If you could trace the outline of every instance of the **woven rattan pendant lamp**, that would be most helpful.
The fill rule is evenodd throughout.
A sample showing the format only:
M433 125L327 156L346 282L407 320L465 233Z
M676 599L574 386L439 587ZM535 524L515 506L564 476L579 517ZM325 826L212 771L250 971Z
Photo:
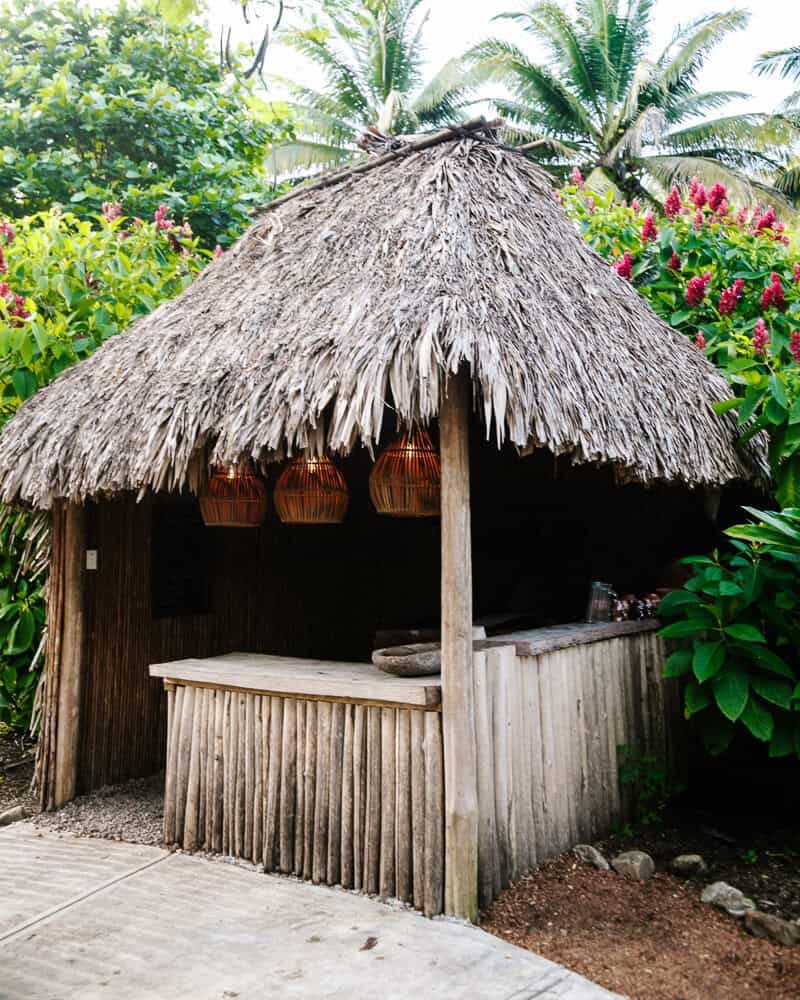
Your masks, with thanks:
M200 511L205 525L211 527L239 527L252 528L260 526L266 516L268 501L266 486L249 464L214 468L206 487L199 496Z
M348 489L343 476L330 457L324 455L319 457L298 457L289 461L281 473L274 491L274 502L276 511L281 521L286 524L337 524L343 521L347 511L349 499Z
M404 433L380 455L372 469L369 480L370 497L376 510L380 513L397 517L430 517L440 515L440 487L441 475L439 458L428 433L421 427Z

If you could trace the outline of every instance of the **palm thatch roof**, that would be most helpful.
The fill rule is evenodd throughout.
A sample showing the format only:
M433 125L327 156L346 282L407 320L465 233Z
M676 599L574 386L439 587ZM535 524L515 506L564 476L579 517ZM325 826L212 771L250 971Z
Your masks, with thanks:
M360 443L373 445L387 420L428 422L437 415L446 375L469 364L478 408L495 439L571 455L575 462L611 463L632 479L707 484L768 476L763 444L757 440L738 452L736 419L712 413L712 404L730 396L725 380L687 339L660 321L634 289L584 242L553 197L549 180L533 163L470 126L400 147L272 203L228 253L209 265L191 287L61 376L24 405L0 436L0 494L3 500L47 507L55 497L78 499L129 490L198 488L210 463L227 464L248 457L264 463L308 447L346 453Z

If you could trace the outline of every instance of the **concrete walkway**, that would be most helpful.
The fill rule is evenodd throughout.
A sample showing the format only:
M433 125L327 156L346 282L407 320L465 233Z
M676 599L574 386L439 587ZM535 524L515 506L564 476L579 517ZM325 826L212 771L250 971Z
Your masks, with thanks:
M351 893L252 872L233 865L146 847L44 833L25 823L0 830L0 999L5 1000L257 1000L264 998L346 998L482 1000L610 1000L614 995L539 956L511 946L475 928L444 920L429 921L411 912Z

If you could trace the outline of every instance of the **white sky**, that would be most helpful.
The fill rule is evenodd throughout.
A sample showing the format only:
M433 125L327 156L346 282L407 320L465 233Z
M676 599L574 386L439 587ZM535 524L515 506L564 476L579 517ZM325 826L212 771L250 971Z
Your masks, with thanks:
M705 90L738 90L754 94L752 101L729 106L732 111L755 110L772 110L788 92L789 84L778 79L757 77L750 72L757 55L770 49L800 44L800 3L796 0L754 0L737 4L735 0L710 3L705 0L658 0L654 15L654 52L660 51L669 41L675 26L707 13L740 6L750 10L751 20L748 28L727 38L708 61L698 85ZM491 22L492 17L504 11L524 8L524 0L429 0L430 15L426 35L429 66L433 72L451 56L459 54L475 42L491 34L497 34L519 43L534 55L533 40L511 22ZM301 58L276 47L268 55L269 71L314 82ZM223 21L231 25L236 36L245 41L247 32L236 6L229 0L209 0L211 26L216 30Z

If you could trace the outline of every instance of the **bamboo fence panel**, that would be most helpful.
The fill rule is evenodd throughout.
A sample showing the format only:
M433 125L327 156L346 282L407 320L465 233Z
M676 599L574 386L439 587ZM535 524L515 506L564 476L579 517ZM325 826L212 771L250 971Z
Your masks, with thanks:
M165 844L226 854L263 864L264 870L292 873L305 879L402 899L431 916L442 912L444 893L444 789L441 720L439 712L279 697L167 682L168 724L164 836Z
M479 750L478 783L479 821L479 902L485 908L501 889L539 862L604 833L628 815L629 804L620 792L618 777L618 746L623 745L661 755L674 767L678 740L674 728L680 724L680 707L674 684L660 676L665 654L663 641L653 632L644 632L532 655L517 655L515 646L489 648L475 653L475 695L477 743Z

